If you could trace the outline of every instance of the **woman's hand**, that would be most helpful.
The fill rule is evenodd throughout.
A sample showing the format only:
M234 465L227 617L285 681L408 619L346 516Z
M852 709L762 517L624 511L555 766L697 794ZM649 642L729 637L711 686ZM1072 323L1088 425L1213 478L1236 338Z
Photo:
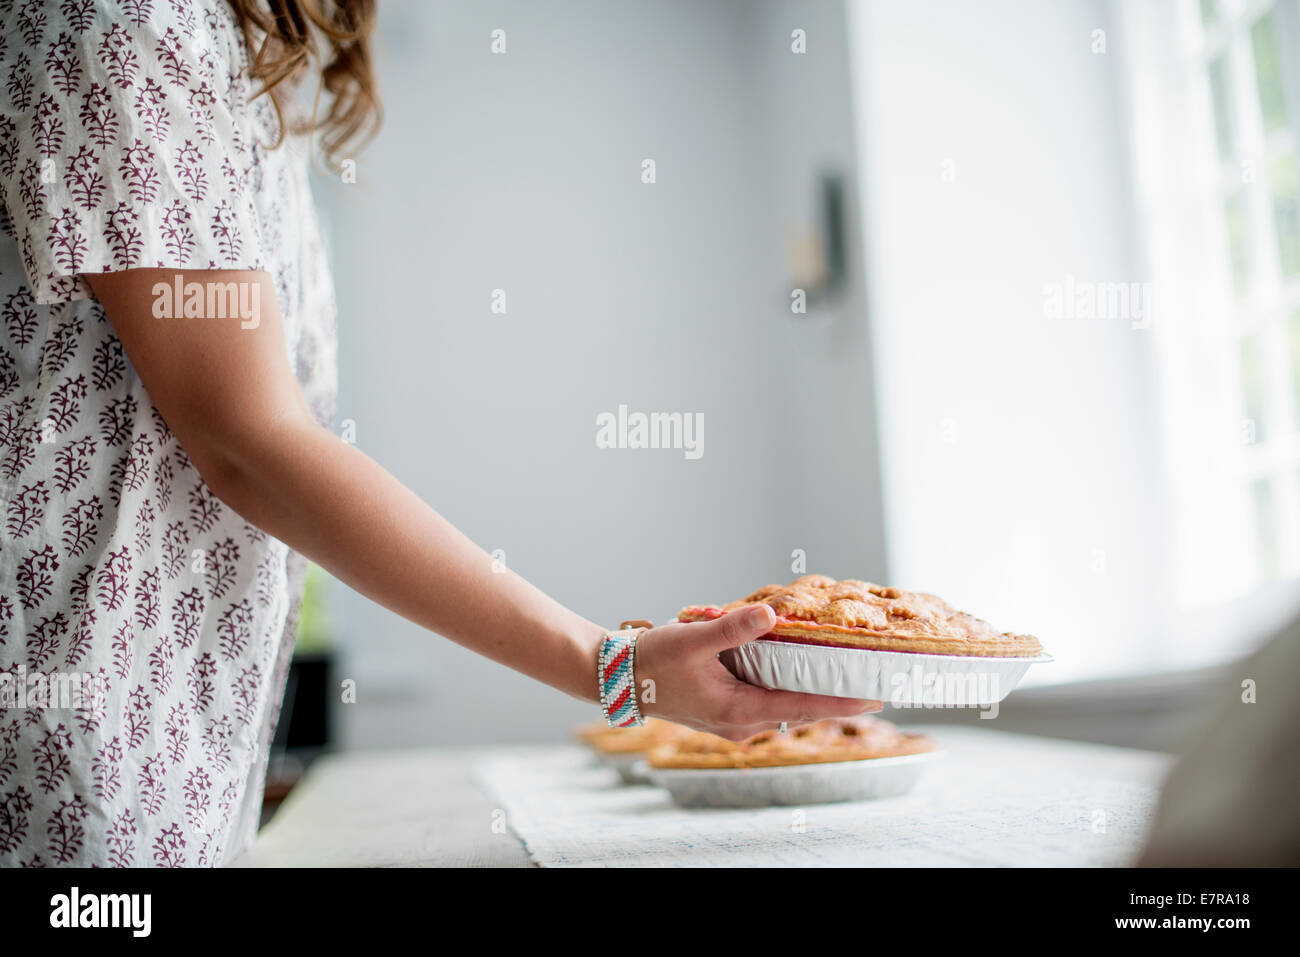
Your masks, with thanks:
M644 680L653 680L654 702L640 701L641 714L656 716L737 741L787 722L790 728L827 718L850 716L882 710L882 702L759 688L736 679L717 657L720 652L766 635L776 623L772 609L764 604L741 608L714 621L670 624L645 631L637 641L635 670L638 694L644 698Z

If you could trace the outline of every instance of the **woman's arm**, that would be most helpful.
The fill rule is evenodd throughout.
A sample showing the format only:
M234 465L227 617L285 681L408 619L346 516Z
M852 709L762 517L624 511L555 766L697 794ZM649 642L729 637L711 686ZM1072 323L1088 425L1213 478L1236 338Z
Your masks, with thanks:
M319 426L311 416L287 360L283 327L272 280L263 272L184 272L184 282L256 285L260 314L253 318L156 318L154 284L175 282L174 270L145 269L87 277L152 400L215 495L247 520L307 556L370 599L477 652L582 699L596 701L596 656L602 628L563 607L510 571L493 571L492 559L366 455ZM645 634L639 644L638 679L654 677L657 702L642 710L737 738L784 719L793 722L860 712L869 702L760 690L735 680L715 658L718 650L765 634L774 620L765 608L760 621L731 616L713 623L666 626Z

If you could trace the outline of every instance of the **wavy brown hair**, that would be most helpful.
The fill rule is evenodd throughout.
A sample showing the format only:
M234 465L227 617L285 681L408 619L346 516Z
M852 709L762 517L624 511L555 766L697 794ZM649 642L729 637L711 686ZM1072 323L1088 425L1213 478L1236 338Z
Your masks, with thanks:
M261 84L258 94L270 94L281 122L281 140L285 131L281 84L305 71L316 76L316 92L311 117L296 132L319 133L326 162L336 169L348 148L360 146L377 131L381 117L381 107L374 78L370 42L376 18L377 0L229 0L252 55L249 78ZM319 109L322 91L329 96L325 113Z

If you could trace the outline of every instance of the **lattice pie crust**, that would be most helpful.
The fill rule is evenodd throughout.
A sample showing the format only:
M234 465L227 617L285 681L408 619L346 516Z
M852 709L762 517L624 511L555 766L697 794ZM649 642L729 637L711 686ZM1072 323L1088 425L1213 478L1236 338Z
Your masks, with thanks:
M937 596L852 580L838 581L823 575L806 575L785 586L769 585L743 599L723 606L689 606L678 614L682 622L711 620L742 606L763 603L772 607L778 620L768 640L926 654L999 657L1033 657L1042 653L1041 643L1033 636L999 632L986 622L954 609Z

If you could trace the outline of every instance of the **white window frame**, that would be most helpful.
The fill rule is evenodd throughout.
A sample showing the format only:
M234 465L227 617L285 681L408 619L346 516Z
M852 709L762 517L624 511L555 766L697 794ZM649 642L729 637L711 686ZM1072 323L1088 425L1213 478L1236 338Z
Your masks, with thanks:
M1269 178L1273 162L1290 151L1300 165L1300 0L1218 0L1219 19L1207 28L1202 22L1199 0L1171 0L1158 4L1115 3L1112 7L1124 32L1137 204L1147 266L1156 288L1157 304L1153 356L1159 377L1165 435L1165 505L1174 535L1169 549L1173 616L1190 640L1230 653L1295 606L1300 568L1300 412L1289 384L1289 322L1300 309L1300 277L1282 279ZM1250 27L1273 10L1287 104L1287 126L1265 135L1256 80ZM1241 348L1244 335L1262 334L1268 392L1263 398L1265 434L1251 443L1244 407ZM1232 286L1226 208L1229 195L1243 188L1248 226L1249 296L1239 299ZM1264 476L1273 483L1277 572L1268 579L1259 565L1253 487ZM1226 52L1233 138L1231 156L1219 156L1209 74L1210 62ZM1244 178L1246 160L1254 163L1254 183Z
M1198 1L1184 4L1183 14L1194 19L1185 28L1192 45L1190 64L1206 87L1204 94L1208 118L1213 125L1208 79L1210 63L1221 54L1228 55L1236 152L1220 162L1220 183L1217 207L1226 250L1227 226L1222 220L1225 204L1234 190L1242 190L1247 206L1251 282L1249 298L1234 300L1236 394L1244 399L1245 389L1241 380L1240 345L1247 335L1260 336L1268 390L1263 397L1267 434L1257 441L1233 444L1234 468L1247 514L1254 518L1253 485L1259 478L1272 482L1277 530L1277 577L1284 579L1300 575L1300 420L1289 384L1289 322L1300 309L1300 276L1285 278L1281 274L1269 176L1275 163L1289 154L1300 165L1300 141L1293 116L1300 107L1294 90L1287 90L1290 125L1270 132L1264 131L1257 87L1251 29L1258 20L1272 11L1284 64L1296 65L1297 46L1285 47L1293 32L1285 28L1295 5L1273 0L1219 0L1219 17L1211 27L1202 26ZM1254 184L1243 184L1243 163L1254 163ZM1255 565L1256 584L1264 584L1265 570ZM1253 541L1257 529L1253 520L1244 527ZM1212 128L1207 149L1218 152Z

